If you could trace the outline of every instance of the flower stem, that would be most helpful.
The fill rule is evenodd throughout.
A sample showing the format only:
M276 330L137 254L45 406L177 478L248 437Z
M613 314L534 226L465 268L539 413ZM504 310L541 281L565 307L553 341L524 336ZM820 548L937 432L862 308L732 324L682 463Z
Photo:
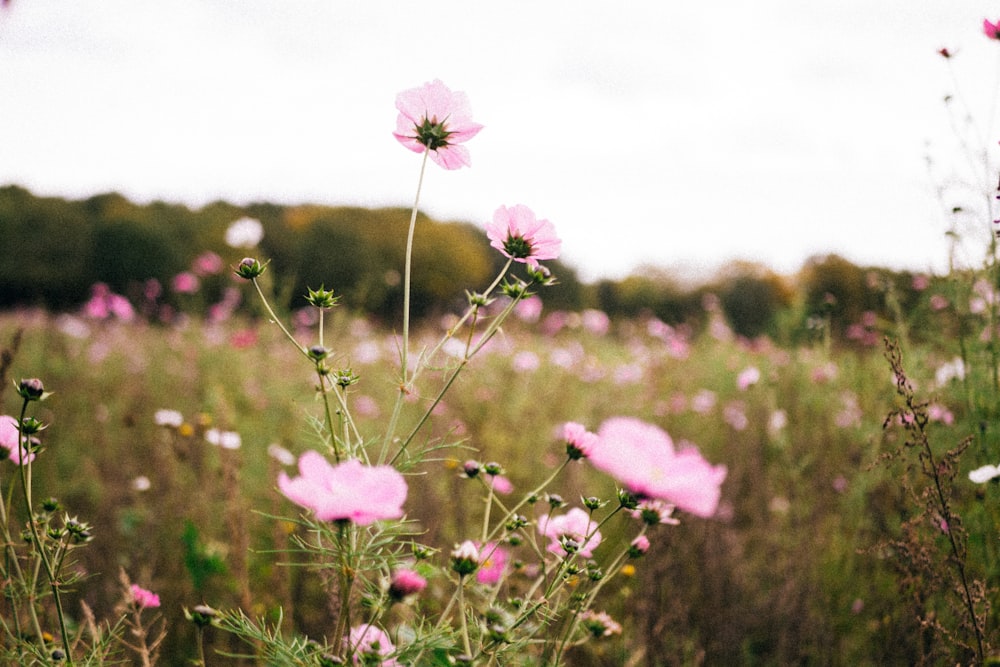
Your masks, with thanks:
M29 518L28 522L34 545L41 563L44 568L54 599L66 663L71 666L72 658L58 581L54 570L39 536L37 524L34 518L31 497L31 465L30 438L23 432L28 402L26 398L23 403L18 424L19 434L18 442L22 483L26 511ZM39 641L44 651L44 639L39 631ZM32 610L33 619L37 629L38 623L37 618Z
M408 386L408 363L411 287L412 248L421 191L429 153L426 149L423 154L416 192L408 229L405 256L404 276L403 339L401 354L402 391Z
M278 326L283 333L293 344L300 353L308 357L308 351L300 344L281 322L281 321L274 312L263 292L257 279L253 278L251 281L259 295L264 306L272 322Z

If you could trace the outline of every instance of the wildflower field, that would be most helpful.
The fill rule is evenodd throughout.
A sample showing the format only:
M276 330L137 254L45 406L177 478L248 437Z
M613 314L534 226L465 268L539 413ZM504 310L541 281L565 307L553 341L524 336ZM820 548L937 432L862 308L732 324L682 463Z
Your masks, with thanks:
M919 623L923 615L939 616L950 591L943 586L914 599L897 573L915 556L879 545L901 534L903 520L919 513L900 481L914 461L874 467L882 453L895 451L906 433L882 422L897 405L891 371L879 347L828 349L820 342L790 349L733 337L722 323L689 338L656 320L586 323L578 314L555 313L537 322L510 321L434 411L435 426L425 442L443 444L411 473L405 507L415 543L445 546L428 560L441 562L452 545L479 531L486 487L463 471L465 461L499 462L511 487L495 497L508 505L547 477L566 457L560 426L568 420L596 425L625 413L665 427L677 443L688 441L728 468L718 508L709 519L682 514L679 525L652 525L646 555L624 561L596 603L620 625L621 632L571 650L568 664L907 664L942 642ZM42 375L52 393L36 414L50 425L35 463L35 498L56 497L65 511L93 525L91 542L71 554L70 573L82 577L65 592L73 623L85 623L77 603L85 601L99 619L111 616L124 595L118 569L157 594L168 631L160 648L170 665L194 658L196 626L185 621L183 611L204 603L218 610L240 607L249 617L321 640L332 632L328 573L305 566L294 539L307 536L297 508L277 490L278 474L302 452L322 447L322 438L305 417L316 414L314 379L279 331L265 321L191 322L175 327L24 312L4 315L0 331L5 347L23 330L8 372ZM951 354L923 345L908 349L913 381L932 401L928 428L938 449L949 449L969 434L976 439L960 465L963 472L995 459L995 430L964 400L968 382L950 372ZM398 336L340 312L326 326L334 348L360 378L347 393L361 434L376 434L397 387L385 380L398 356ZM991 575L996 489L959 478L954 500L974 538L968 544L982 578ZM572 507L591 496L617 504L617 485L583 459L567 465L559 492ZM426 590L390 610L388 627L440 605L450 583L440 575L428 577ZM253 646L209 626L206 651L253 655ZM510 578L499 595L513 595L532 562L524 548L505 556ZM601 531L631 539L642 521L624 517ZM913 528L932 534L930 547L943 538L932 516ZM550 511L547 497L526 513L533 522ZM8 379L2 399L12 414L18 399ZM8 463L2 478L6 495L17 481ZM441 332L431 325L420 329L418 340L434 340ZM614 556L597 547L592 558L605 568ZM417 394L407 408L429 400Z
M859 269L835 258L814 262L795 285L749 272L669 301L663 283L575 286L578 308L560 288L558 226L523 204L502 204L484 225L458 231L483 237L461 263L427 253L421 235L445 233L419 213L425 169L470 167L469 144L480 131L465 95L436 80L398 94L395 136L419 170L412 211L322 213L331 227L362 218L394 238L375 249L345 235L326 253L323 234L302 237L299 268L322 253L380 257L385 246L399 265L348 285L379 302L373 310L322 278L292 297L302 278L283 254L308 211L259 205L252 211L216 206L212 215L234 214L218 240L203 229L185 267L166 283L143 264L77 288L80 300L53 286L65 271L12 272L27 286L53 281L0 314L0 659L4 664L329 665L858 665L985 664L1000 658L996 618L1000 484L1000 276L993 209L995 171L986 160L974 203L952 212L979 211L983 261L938 275ZM135 213L113 196L84 201L83 212L119 212L102 228L123 250L152 241L122 221ZM30 207L16 233L43 225L41 211L73 210L9 187L0 192L0 214ZM4 303L17 301L18 289L4 289ZM988 20L982 29L991 40L1000 33ZM154 205L152 217L180 212Z

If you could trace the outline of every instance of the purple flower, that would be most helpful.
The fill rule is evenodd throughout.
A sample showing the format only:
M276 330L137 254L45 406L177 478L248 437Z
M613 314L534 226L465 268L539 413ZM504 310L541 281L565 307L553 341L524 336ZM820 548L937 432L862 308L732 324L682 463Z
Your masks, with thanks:
M299 458L298 465L300 477L290 478L283 472L279 475L278 486L281 492L292 501L314 512L317 519L324 521L347 520L359 525L367 525L377 520L400 518L403 513L402 506L407 494L407 484L402 475L390 466L366 466L356 460L349 460L333 466L321 455L314 451L308 451Z

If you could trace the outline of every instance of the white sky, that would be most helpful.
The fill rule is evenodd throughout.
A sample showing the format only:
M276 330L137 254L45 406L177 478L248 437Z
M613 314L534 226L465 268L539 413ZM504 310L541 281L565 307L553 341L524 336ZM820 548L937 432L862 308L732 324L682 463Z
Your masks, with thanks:
M393 139L395 93L436 78L469 95L476 120L487 126L469 145L474 167L449 173L430 164L421 207L434 217L484 223L500 204L524 203L553 222L564 241L564 258L586 278L621 277L643 262L700 273L733 258L764 262L780 272L794 272L811 253L837 252L860 264L938 271L945 267L947 219L935 191L960 161L942 97L962 91L978 121L987 125L1000 71L1000 44L981 35L982 18L1000 19L1000 4L983 0L830 0L722 0L712 3L633 0L627 2L510 0L498 4L463 0L409 2L322 0L14 0L0 15L0 184L16 183L39 194L79 198L114 189L142 203L157 199L200 206L213 200L407 206L412 203L420 159ZM937 50L944 46L958 54L951 62L960 90ZM984 140L995 158L1000 124ZM970 203L949 193L944 207ZM934 157L933 178L924 158ZM980 240L990 233L980 220ZM974 201L985 202L985 184Z

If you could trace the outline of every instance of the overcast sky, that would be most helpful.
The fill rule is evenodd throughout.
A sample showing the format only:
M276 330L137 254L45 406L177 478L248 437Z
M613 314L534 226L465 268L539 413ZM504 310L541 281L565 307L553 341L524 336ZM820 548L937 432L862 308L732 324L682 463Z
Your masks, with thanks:
M622 276L644 262L701 273L730 258L760 261L783 273L794 272L811 254L837 252L858 263L919 270L943 270L947 256L945 209L988 201L983 182L971 194L937 191L962 163L943 98L954 94L953 109L966 101L981 129L979 142L996 157L1000 123L990 124L1000 69L1000 43L982 36L982 18L1000 19L1000 3L975 0L722 1L711 3L510 0L500 3L453 1L398 2L322 0L13 0L0 14L0 184L20 184L39 194L80 198L114 189L142 203L157 199L199 206L216 199L379 206L412 204L420 160L393 139L395 93L436 78L468 94L476 120L487 127L469 143L473 168L447 172L430 164L421 207L436 218L485 223L499 205L525 204L553 222L564 241L564 257L587 279ZM972 260L988 236L988 217L978 216ZM936 52L944 46L957 55L948 62Z

